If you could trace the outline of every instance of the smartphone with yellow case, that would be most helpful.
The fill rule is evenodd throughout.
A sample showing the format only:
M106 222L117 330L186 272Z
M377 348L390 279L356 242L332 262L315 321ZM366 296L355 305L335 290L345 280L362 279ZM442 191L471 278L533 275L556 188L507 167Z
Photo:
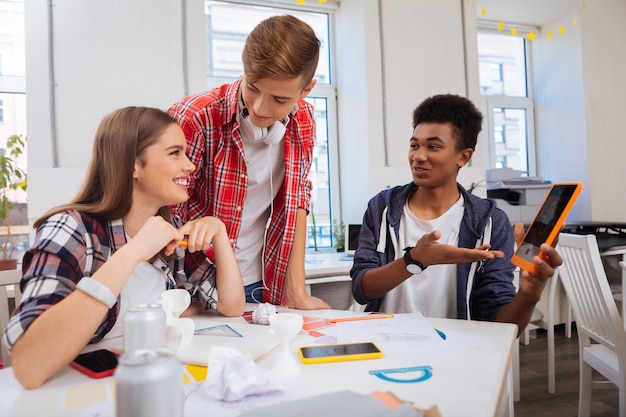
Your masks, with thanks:
M312 364L333 362L372 359L377 359L382 357L383 353L377 345L372 342L356 342L352 343L305 346L299 348L298 351L301 361L306 364Z

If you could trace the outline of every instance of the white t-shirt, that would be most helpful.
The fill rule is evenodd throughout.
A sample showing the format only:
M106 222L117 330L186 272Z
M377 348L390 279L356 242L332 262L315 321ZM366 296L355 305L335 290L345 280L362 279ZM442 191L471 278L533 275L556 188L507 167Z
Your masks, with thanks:
M270 213L272 203L282 184L284 177L284 148L282 140L278 145L268 145L261 141L253 142L242 137L248 178L248 185L242 213L242 222L234 252L242 275L244 285L252 284L261 280L263 263L262 257L265 240L265 233Z
M125 315L128 309L140 304L148 304L156 302L159 299L160 293L166 289L166 279L164 273L148 262L141 262L133 271L129 279L122 290L120 300L120 310L116 322L110 331L105 335L103 339L118 337L123 335L123 323Z
M429 265L421 274L414 275L387 293L384 298L380 310L391 313L398 313L421 312L425 317L457 318L456 295L457 291L456 274L456 264ZM459 232L464 210L464 200L462 195L457 202L438 218L431 220L422 220L415 216L408 207L408 200L404 208L400 223L399 248L396 259L404 257L404 247L415 246L417 241L425 234L438 229L441 233L440 244L458 245Z

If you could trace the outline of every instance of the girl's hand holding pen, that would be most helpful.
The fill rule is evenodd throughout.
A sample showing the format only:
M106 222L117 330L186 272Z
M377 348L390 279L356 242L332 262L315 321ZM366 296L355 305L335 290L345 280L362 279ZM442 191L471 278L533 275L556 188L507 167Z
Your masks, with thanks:
M178 246L186 247L188 251L192 253L198 251L206 251L213 244L215 239L227 238L227 233L224 223L215 217L209 216L191 220L177 230L184 235L184 238L178 242Z
M173 226L160 216L152 216L143 225L131 238L127 245L138 257L142 261L148 260L165 248L165 255L171 255L174 251L178 244L176 242L180 241L184 236Z

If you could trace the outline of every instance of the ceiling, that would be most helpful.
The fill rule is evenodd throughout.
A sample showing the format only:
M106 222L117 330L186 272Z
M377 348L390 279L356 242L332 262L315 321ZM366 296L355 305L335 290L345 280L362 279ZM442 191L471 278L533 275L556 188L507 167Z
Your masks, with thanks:
M569 13L574 10L582 6L584 0L474 0L473 2L477 9L476 13L479 20L501 21L509 23L514 23L533 26L541 26ZM481 11L483 8L486 12L486 16L482 16Z

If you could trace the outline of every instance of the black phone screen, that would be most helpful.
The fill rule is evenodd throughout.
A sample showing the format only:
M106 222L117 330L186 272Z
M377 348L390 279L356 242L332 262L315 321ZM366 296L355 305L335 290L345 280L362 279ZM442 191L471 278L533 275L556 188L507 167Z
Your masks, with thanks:
M336 356L353 355L372 353L377 353L381 351L372 343L365 343L343 344L325 346L303 347L301 348L303 358L316 358Z
M74 362L96 373L102 372L116 368L118 361L117 355L114 352L104 349L94 351L81 354L75 358Z

